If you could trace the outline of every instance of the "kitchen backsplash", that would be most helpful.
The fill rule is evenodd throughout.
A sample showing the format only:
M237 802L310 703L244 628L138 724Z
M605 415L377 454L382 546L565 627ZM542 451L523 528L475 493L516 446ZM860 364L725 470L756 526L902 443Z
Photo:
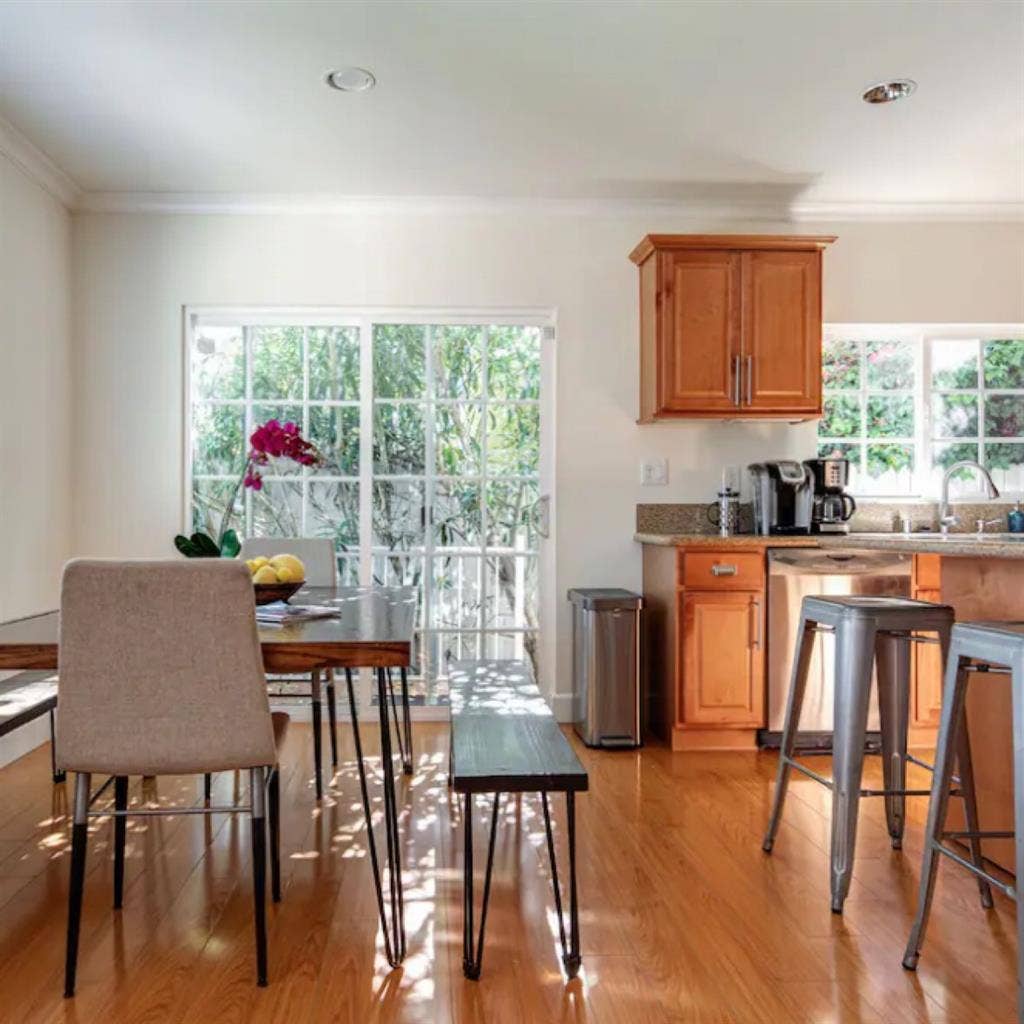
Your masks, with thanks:
M675 533L716 534L717 530L708 517L708 503L638 504L636 508L636 531L642 533ZM900 532L902 513L910 516L913 530L938 529L938 503L924 504L920 503L908 504L873 502L860 504L850 523L852 532ZM952 532L975 533L977 519L999 519L1001 524L985 527L990 532L1006 531L1006 516L1014 503L990 502L986 503L955 503L951 511L959 517L959 523L950 528ZM747 503L740 506L740 533L753 533L752 505Z

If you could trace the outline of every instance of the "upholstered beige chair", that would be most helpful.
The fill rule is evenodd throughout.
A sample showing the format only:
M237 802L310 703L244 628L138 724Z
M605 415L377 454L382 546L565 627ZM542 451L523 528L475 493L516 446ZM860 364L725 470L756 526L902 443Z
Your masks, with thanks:
M90 811L90 783L93 773L115 777L114 907L122 903L126 815L244 812L251 816L258 984L266 985L267 967L265 907L266 805L269 801L273 899L280 896L277 750L287 724L287 715L271 716L257 632L250 574L241 562L214 559L161 561L71 561L65 568L62 586L59 658L60 700L56 742L57 767L76 772L65 983L65 996L74 994L89 815L108 816L110 810ZM250 804L230 807L128 809L128 776L199 773L239 769L250 771Z
M333 541L327 538L267 537L246 539L243 543L239 558L244 560L262 556L267 558L284 553L294 554L302 560L306 568L306 583L313 587L334 587L336 583L336 555ZM320 669L310 673L310 692L313 726L316 799L321 799L323 791L322 774L322 702ZM326 686L332 767L336 769L338 761L336 695L333 670L326 671ZM210 781L208 777L205 782L206 798L210 799ZM270 684L281 681L270 679Z

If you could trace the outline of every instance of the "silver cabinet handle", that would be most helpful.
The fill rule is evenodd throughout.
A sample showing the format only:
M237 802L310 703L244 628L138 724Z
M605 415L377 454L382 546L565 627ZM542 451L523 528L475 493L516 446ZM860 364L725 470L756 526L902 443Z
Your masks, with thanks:
M746 364L746 405L752 405L752 390L753 368L753 356L748 355L745 360Z
M711 574L717 577L728 576L735 576L738 572L738 567L733 564L716 564L711 567Z
M750 608L753 613L753 627L751 630L753 637L751 644L753 648L760 649L762 643L761 620L761 607L759 599L751 599Z
M741 406L741 387L742 367L740 355L734 355L732 358L733 380L733 403L737 406Z

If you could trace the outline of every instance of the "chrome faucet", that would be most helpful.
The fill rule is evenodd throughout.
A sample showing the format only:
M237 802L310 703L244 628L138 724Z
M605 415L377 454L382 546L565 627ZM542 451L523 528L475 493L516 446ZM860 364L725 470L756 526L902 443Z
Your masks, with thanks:
M998 499L1000 493L987 469L975 460L962 460L953 464L946 470L943 478L939 511L939 520L940 530L943 535L948 534L950 525L954 525L959 521L957 516L949 514L949 486L952 475L960 469L969 468L976 470L982 479L986 496L990 500Z

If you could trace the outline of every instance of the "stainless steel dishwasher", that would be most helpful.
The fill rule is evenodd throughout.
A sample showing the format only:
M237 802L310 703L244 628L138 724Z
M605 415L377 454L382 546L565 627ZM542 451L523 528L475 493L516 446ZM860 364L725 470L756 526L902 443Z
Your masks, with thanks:
M910 596L912 555L884 551L855 551L830 552L815 549L777 548L768 551L768 623L767 728L758 735L762 746L777 747L781 739L802 599L810 595L841 595ZM834 638L827 634L817 634L800 721L798 746L804 749L830 750L832 745L834 658ZM874 677L868 726L868 747L875 748L878 743L877 690Z

